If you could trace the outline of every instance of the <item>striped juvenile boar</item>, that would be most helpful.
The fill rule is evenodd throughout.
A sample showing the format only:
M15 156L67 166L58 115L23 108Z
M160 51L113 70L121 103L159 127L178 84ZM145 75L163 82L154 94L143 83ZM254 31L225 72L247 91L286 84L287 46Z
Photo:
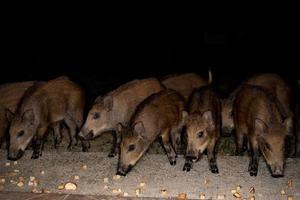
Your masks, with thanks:
M10 113L15 113L18 104L27 89L32 86L35 82L33 81L29 81L25 82L20 82L14 83L4 84L0 86L0 95L1 93L0 100L0 148L6 137L5 136L11 120L11 116Z
M102 134L103 132L113 131L113 146L111 152L109 153L109 157L112 157L118 154L119 150L119 145L121 140L121 136L117 129L117 123L127 124L139 103L140 103L149 96L160 91L164 88L157 79L153 78L149 78L147 79L135 80L127 83L112 91L102 97L100 96L95 100L94 104L88 114L86 121L81 130L79 136L85 139L91 139Z
M236 95L240 89L244 84L260 86L267 90L271 93L278 98L279 102L281 103L288 118L290 118L289 123L291 123L287 127L289 133L291 133L293 128L293 124L292 120L293 116L291 109L291 90L287 83L278 75L276 74L263 73L265 74L260 74L252 77L242 83L230 96L230 97L222 101L222 133L227 134L231 133L234 128L233 115L232 111L233 107L232 106Z
M17 160L22 156L28 144L32 141L33 147L32 159L36 159L42 154L43 140L46 132L49 127L55 125L59 125L62 120L68 127L70 134L70 142L68 148L72 148L73 140L76 135L76 129L80 128L83 120L83 112L85 100L84 93L81 87L71 81L66 77L60 77L45 83L38 83L31 87L24 95L12 120L9 132L10 136L10 142L8 158L12 160ZM86 147L83 142L83 148L85 151Z
M250 161L248 170L251 176L256 176L258 169L259 150L261 151L271 171L272 177L279 177L284 175L284 144L285 138L288 133L286 127L289 126L289 119L282 114L282 106L278 99L266 90L258 86L244 85L239 91L236 96L233 106L234 121L236 130L237 140L237 151L242 152L243 137L248 139L249 143Z
M192 93L188 107L188 117L186 121L187 144L186 157L186 161L183 170L189 171L192 167L192 162L198 161L203 152L207 149L207 153L209 164L210 169L212 173L218 173L218 169L215 156L215 146L218 139L220 135L220 104L219 100L217 96L210 86L203 86Z
M130 121L129 126L123 127L119 123L119 129L121 130L123 137L121 144L121 151L119 161L117 174L124 175L124 177L138 161L154 141L159 137L166 152L171 166L176 164L177 151L181 144L180 135L184 122L184 98L174 90L164 90L147 98L146 100L139 105Z
M180 74L176 74L167 76L161 80L162 84L167 88L172 89L180 93L185 99L187 101L193 90L202 86L210 84L212 81L212 76L211 71L208 71L209 76L208 80L206 80L197 74L193 73Z

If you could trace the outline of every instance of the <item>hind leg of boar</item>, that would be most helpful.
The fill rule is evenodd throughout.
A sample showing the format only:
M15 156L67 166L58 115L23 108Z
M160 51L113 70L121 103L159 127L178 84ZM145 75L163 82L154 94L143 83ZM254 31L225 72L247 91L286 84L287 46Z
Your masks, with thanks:
M243 134L239 133L241 132L237 130L236 133L236 155L239 156L243 156L243 150L244 138Z
M119 133L115 131L112 132L113 138L113 145L111 150L108 156L109 157L113 157L117 155L118 155L119 151L120 144L121 140L121 136L120 133Z
M171 130L166 130L166 132L165 130L161 136L162 143L163 147L165 150L168 157L169 161L171 165L176 165L176 158L177 156L171 144L170 140L170 136L169 131Z
M180 150L181 144L181 129L179 129L176 127L177 128L173 128L171 131L171 138L172 144L176 154L177 155Z
M64 119L66 125L68 126L69 130L69 137L70 141L68 147L66 148L70 151L72 150L73 146L73 142L74 138L76 141L76 128L77 128L76 124L72 119L71 117L66 117L65 120Z
M208 159L210 170L213 173L219 173L216 161L215 152L215 146L216 142L214 142L216 141L212 142L208 145L207 149L207 153Z
M62 139L61 131L60 126L60 125L61 124L57 123L53 125L53 129L54 141L54 148L57 149L58 145L61 143Z
M250 144L250 160L248 170L250 174L250 176L257 176L258 168L259 151L256 140L253 138L252 138L249 140Z

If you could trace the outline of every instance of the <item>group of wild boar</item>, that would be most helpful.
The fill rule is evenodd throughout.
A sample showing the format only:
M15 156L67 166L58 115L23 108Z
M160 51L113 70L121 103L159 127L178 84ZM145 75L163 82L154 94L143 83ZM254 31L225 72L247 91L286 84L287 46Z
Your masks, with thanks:
M171 75L160 80L152 78L131 81L104 95L96 98L84 122L85 93L82 88L67 77L60 77L46 82L34 81L4 84L0 86L0 144L6 139L8 146L8 159L17 161L23 154L30 143L33 150L32 158L35 159L41 156L45 137L52 130L55 149L62 139L62 124L68 128L69 140L68 150L80 140L83 151L88 151L90 140L108 131L113 133L113 146L108 157L119 155L117 174L126 175L148 149L155 140L159 139L166 153L171 165L175 165L177 156L182 145L182 134L186 136L186 145L184 171L190 171L194 162L198 161L203 153L207 153L210 171L214 173L219 173L215 153L216 145L221 135L226 135L234 130L237 146L236 151L237 155L242 155L244 151L248 150L250 157L248 170L251 176L257 176L259 154L261 153L269 166L272 176L279 177L284 175L285 139L288 135L298 139L291 154L298 156L300 152L300 138L296 136L299 131L296 128L299 120L295 117L291 103L291 90L287 83L279 76L275 74L261 74L248 78L225 99L220 99L211 85L213 75L209 71L207 80L194 73Z

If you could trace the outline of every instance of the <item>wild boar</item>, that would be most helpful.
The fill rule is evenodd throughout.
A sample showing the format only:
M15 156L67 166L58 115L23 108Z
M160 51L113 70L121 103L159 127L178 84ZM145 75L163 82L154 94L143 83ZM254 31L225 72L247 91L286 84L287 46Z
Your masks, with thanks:
M120 124L119 123L118 128L122 134L121 150L119 160L117 174L125 176L139 160L153 142L159 137L160 138L171 165L175 165L176 163L177 152L181 143L181 131L184 124L185 115L184 114L184 98L179 94L176 91L167 89L160 92L149 97L138 106L130 121L129 125L125 127Z
M218 173L218 169L215 156L215 146L218 139L220 135L220 110L221 110L219 98L210 86L203 86L192 93L188 106L188 117L186 121L187 145L186 155L186 159L183 170L188 172L192 167L192 162L198 161L203 152L207 149L207 153L210 169L212 173Z
M0 86L0 95L1 93L0 102L0 149L2 144L6 139L6 133L9 126L11 120L10 117L9 113L14 113L16 109L19 102L27 89L32 86L35 82L33 81L29 81L25 82L21 82L4 84Z
M289 126L289 118L283 117L281 104L277 98L263 88L258 86L244 85L237 94L233 106L233 111L237 140L237 151L240 152L242 151L243 138L246 137L249 142L250 161L248 170L251 176L256 176L258 169L259 150L261 151L271 171L272 177L279 177L284 175L284 151L285 147L284 142L288 132L286 127Z
M108 156L113 157L119 153L119 147L121 139L121 136L117 129L117 123L127 124L129 121L137 106L145 99L149 96L160 91L164 89L164 88L157 79L153 78L147 78L149 79L134 80L125 84L103 96L104 97L100 96L95 100L94 104L88 114L86 121L81 130L79 134L80 137L86 139L92 139L96 137L101 135L102 133L111 131L113 134L113 146L111 151Z
M280 103L281 103L285 113L290 119L290 123L287 127L289 133L291 133L293 128L293 121L292 123L293 115L291 109L291 90L289 86L279 75L275 74L267 73L262 73L264 74L259 74L249 78L245 81L234 91L232 93L227 99L222 100L222 109L221 113L222 119L222 133L225 135L230 134L234 128L233 118L232 107L235 97L238 92L243 86L244 84L253 85L259 86L267 90L275 96L276 96Z
M193 90L202 86L210 84L212 81L212 74L210 70L208 72L209 77L208 80L206 80L197 74L193 73L179 74L175 74L167 76L161 80L162 84L167 88L172 89L178 92L184 97L186 101L188 100L190 95L193 91Z
M32 140L33 150L32 159L36 159L42 154L43 140L46 132L49 127L59 124L58 122L63 122L68 126L70 134L70 142L68 148L71 149L73 141L76 137L76 129L81 127L83 120L83 113L85 101L85 94L81 87L71 81L66 77L60 77L45 83L38 83L31 87L24 95L13 117L9 131L10 137L10 143L8 155L8 159L13 160L19 159L23 154L28 145ZM83 150L86 150L86 146L83 142Z
M295 119L296 133L296 143L295 148L296 148L295 152L295 156L299 157L300 155L300 104L297 104L296 107L295 115L296 115L295 117L296 121Z

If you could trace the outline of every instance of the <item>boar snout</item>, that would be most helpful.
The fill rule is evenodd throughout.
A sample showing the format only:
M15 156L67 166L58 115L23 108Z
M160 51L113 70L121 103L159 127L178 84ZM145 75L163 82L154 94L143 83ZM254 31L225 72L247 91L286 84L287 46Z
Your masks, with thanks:
M123 165L118 167L117 175L126 176L127 173L131 170L133 166L132 165L128 165L128 166Z
M9 151L8 155L7 159L8 157L8 160L16 161L17 160L23 156L24 152L23 150L18 150L16 151Z
M283 167L281 166L271 166L270 169L271 167L271 171L272 177L278 178L279 177L283 177L284 176L283 171Z
M82 131L78 134L79 138L87 140L93 139L94 138L94 134L93 130L91 130L86 134L83 133L86 131Z
M196 152L192 151L189 150L186 155L186 159L194 161L196 161L198 158L197 154L198 155Z

